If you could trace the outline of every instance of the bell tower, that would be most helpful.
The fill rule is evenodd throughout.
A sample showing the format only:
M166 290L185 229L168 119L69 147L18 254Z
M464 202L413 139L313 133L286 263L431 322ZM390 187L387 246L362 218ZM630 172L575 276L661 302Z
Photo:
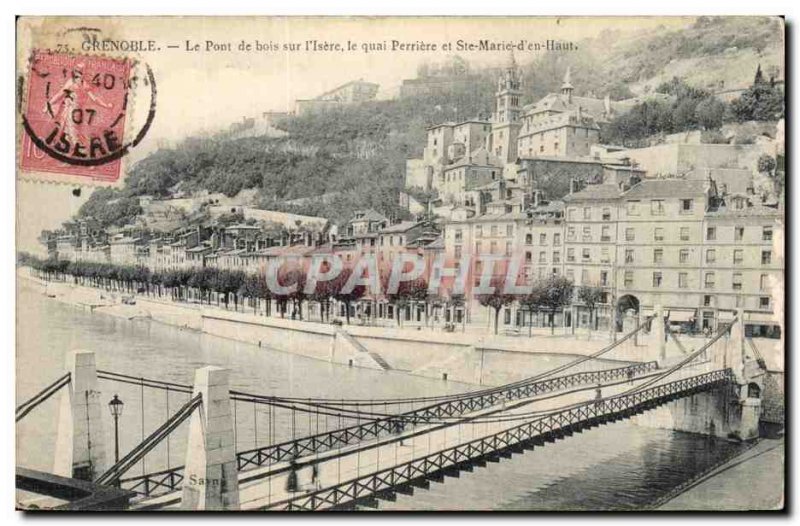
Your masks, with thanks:
M512 51L507 63L498 79L498 85L496 93L496 110L493 115L492 122L492 131L489 141L489 149L491 153L502 159L504 163L511 163L516 161L517 155L517 139L521 124L520 120L522 110L520 104L522 94L521 87L521 75Z

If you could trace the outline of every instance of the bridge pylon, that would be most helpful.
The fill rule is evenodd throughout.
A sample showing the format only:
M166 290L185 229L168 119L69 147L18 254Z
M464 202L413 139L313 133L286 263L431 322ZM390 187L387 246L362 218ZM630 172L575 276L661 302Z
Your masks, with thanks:
M653 317L651 321L650 337L650 341L648 346L649 352L648 360L658 362L659 366L663 365L666 359L666 332L663 307L660 305L655 305L653 311Z
M105 434L101 418L102 412L100 392L98 386L96 364L94 351L76 350L67 354L65 367L70 374L70 381L61 392L54 466L54 474L66 477L92 481L108 469L105 444Z
M229 390L229 370L217 367L208 366L196 370L193 395L202 394L202 405L194 411L190 419L181 507L185 510L239 510L239 497L238 476L234 438L234 427Z

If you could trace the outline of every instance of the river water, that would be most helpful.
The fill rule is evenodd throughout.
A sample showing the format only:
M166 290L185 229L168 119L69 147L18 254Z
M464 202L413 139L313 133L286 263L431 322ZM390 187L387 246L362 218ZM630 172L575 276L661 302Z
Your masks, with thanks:
M20 280L17 301L17 396L19 404L64 373L64 359L69 350L83 349L95 351L98 369L191 385L195 368L213 364L231 369L231 388L248 392L296 397L365 398L420 397L467 391L478 387L458 383L344 366L254 346L144 320L127 320L86 310L50 299ZM438 484L432 482L430 491L417 490L413 497L399 496L397 502L381 504L381 509L432 510L482 509L517 510L627 510L646 505L743 446L696 435L641 427L622 422L583 433L536 450ZM292 417L290 412L238 401L235 406L237 452L355 422L361 417L346 420L309 413ZM116 394L126 403L120 422L120 455L124 455L179 408L190 395L101 380L102 401ZM52 469L58 411L57 395L40 406L17 425L17 465L48 471ZM130 476L184 464L186 423L129 472ZM110 414L104 423L110 457L113 461L113 427ZM391 405L378 411L393 411ZM412 409L407 405L393 410Z

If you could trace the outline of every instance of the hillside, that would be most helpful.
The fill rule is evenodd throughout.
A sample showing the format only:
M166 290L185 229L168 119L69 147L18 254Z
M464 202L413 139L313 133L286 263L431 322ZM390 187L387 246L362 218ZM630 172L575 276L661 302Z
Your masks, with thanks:
M232 196L243 189L257 188L262 207L310 215L322 215L338 222L348 219L354 209L372 207L393 218L405 215L397 205L398 191L403 187L405 159L421 156L427 126L444 121L486 116L492 111L497 68L475 71L481 79L469 89L443 94L365 103L355 106L288 118L276 125L289 134L283 138L252 137L234 140L224 136L188 139L173 149L160 149L134 165L122 191L95 192L78 215L96 215L109 224L121 225L137 213L131 198L141 195L166 196L177 190L188 192L203 189ZM685 84L710 91L749 85L759 63L767 78L777 71L781 78L782 44L780 18L700 18L679 30L660 29L624 35L608 31L591 40L580 42L578 51L567 54L549 53L523 66L524 88L523 105L558 90L567 67L571 68L576 93L621 99L652 91L675 77L682 77ZM625 129L635 128L635 139L655 131L677 131L705 124L692 116L687 126L644 123L621 123ZM703 113L714 116L719 108L710 105ZM700 98L694 97L691 108L694 116ZM672 115L677 108L664 108L663 115ZM299 204L287 205L285 201L299 199ZM336 194L336 199L317 197Z

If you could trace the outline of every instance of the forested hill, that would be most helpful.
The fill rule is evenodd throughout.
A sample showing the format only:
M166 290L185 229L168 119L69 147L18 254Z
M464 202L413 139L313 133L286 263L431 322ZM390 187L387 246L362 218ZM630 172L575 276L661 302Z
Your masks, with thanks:
M433 123L485 116L493 110L496 69L478 70L480 79L468 90L396 100L372 102L289 118L278 124L290 135L279 139L260 137L233 140L225 136L187 139L174 148L159 150L135 164L122 190L95 192L78 214L98 216L105 224L123 225L138 212L135 197L141 195L166 196L178 189L187 192L203 189L233 195L246 188L258 188L262 207L324 216L338 222L348 219L354 209L372 207L393 218L404 215L397 205L398 190L403 186L406 159L420 156L425 142L425 128ZM607 32L590 41L582 41L577 52L545 54L530 63L518 56L523 65L523 105L558 89L566 68L570 67L577 94L611 95L614 100L624 98L652 90L675 76L687 78L690 85L705 89L723 79L726 86L748 84L758 64L763 64L766 76L780 60L781 32L778 18L715 18L701 17L680 30L655 30L622 37L619 33ZM337 199L309 199L301 207L285 205L286 200L333 194ZM638 134L652 132L648 126L637 126Z
M187 192L203 189L232 196L246 188L260 188L261 203L264 207L308 214L320 214L337 221L348 219L354 209L372 207L390 216L400 217L403 213L397 205L398 192L403 186L406 159L422 154L427 126L443 121L484 116L491 110L495 83L492 76L488 74L470 90L397 100L376 101L286 119L278 125L289 133L289 137L277 138L256 137L232 140L223 136L187 139L174 148L158 150L136 164L131 170L124 189L113 192L99 192L81 209L80 215L101 215L107 223L120 224L127 220L117 212L103 213L104 202L112 201L116 204L140 195L166 196L178 189ZM283 200L319 196L333 192L339 194L335 202L308 201L301 208L285 206Z

